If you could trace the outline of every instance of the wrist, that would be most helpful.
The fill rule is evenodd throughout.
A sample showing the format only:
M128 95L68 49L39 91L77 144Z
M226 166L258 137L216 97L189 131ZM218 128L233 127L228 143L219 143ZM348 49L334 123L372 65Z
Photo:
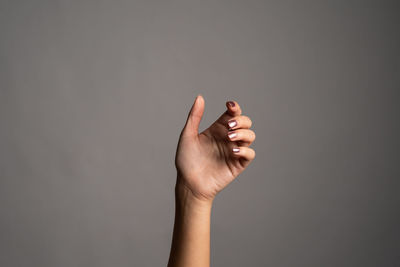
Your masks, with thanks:
M213 203L213 199L203 197L198 195L194 193L184 181L178 177L175 188L175 198L177 203L181 206L189 207L189 208L198 210L202 210L206 211L211 209Z

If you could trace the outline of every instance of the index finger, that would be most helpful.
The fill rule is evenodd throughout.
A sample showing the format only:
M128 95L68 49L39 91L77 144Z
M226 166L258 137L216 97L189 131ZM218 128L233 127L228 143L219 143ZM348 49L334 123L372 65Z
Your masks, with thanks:
M227 100L226 105L228 109L227 111L229 115L234 116L238 116L242 114L242 111L239 105L236 101L228 101Z

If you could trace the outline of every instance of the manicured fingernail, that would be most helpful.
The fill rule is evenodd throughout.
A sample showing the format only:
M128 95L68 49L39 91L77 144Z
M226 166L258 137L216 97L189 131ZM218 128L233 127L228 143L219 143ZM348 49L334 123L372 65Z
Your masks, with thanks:
M235 105L236 104L232 101L228 101L228 103L230 107L234 107Z
M237 124L236 120L232 120L228 121L228 124L230 128L232 128L236 126Z
M233 152L236 153L240 152L240 148L233 148Z
M229 133L228 135L230 139L232 139L237 136L237 133L233 132L234 133Z

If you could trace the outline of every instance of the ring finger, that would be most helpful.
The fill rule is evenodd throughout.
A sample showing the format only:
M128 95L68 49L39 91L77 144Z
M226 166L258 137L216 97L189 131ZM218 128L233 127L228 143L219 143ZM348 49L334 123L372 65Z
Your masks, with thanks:
M236 129L238 130L229 131L227 136L229 141L239 141L243 144L249 146L255 139L256 137L255 132L249 129Z

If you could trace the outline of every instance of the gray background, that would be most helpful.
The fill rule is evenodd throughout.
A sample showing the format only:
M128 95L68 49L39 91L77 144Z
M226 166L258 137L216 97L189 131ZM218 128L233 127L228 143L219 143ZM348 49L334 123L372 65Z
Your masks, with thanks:
M200 128L204 131L225 109L225 101L234 99L242 105L244 114L252 118L257 138L254 144L257 156L251 166L216 198L212 220L212 266L400 266L400 226L399 107L400 71L399 4L394 1L119 1L3 1L0 6L0 266L165 266L168 259L173 222L175 169L173 164L177 140L195 96L200 93L206 100L206 111Z

